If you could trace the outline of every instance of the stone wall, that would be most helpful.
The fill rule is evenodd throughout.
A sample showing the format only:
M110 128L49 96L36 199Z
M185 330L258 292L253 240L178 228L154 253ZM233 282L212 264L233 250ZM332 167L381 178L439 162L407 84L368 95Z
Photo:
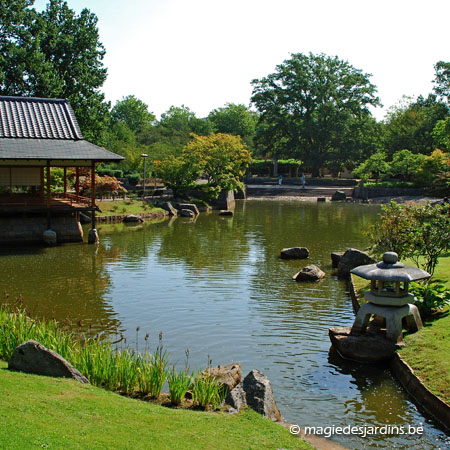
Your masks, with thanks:
M43 232L48 229L46 215L25 215L0 217L0 245L43 244ZM57 243L74 242L81 242L83 239L83 231L81 225L76 219L75 215L70 214L68 215L51 216L51 229L57 233Z
M360 186L354 188L352 196L355 198L367 199L379 197L386 197L409 196L417 196L424 195L424 188L399 188L365 187L358 187Z

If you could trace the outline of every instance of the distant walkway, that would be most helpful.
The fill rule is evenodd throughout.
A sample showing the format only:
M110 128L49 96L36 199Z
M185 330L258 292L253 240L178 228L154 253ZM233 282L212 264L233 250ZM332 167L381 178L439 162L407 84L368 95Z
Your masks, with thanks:
M343 186L315 186L317 185L310 186L306 185L304 189L301 185L289 185L247 184L247 196L250 197L323 197L331 197L337 190L342 191L349 197L352 195L353 187Z

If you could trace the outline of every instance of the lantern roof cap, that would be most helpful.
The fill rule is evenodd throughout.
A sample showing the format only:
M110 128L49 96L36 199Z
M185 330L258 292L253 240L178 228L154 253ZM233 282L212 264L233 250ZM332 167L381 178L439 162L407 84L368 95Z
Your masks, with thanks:
M351 270L352 274L356 275L368 280L392 281L403 282L407 282L416 281L429 278L431 276L427 271L398 262L398 255L394 252L386 252L383 256L383 261L373 264L359 266Z

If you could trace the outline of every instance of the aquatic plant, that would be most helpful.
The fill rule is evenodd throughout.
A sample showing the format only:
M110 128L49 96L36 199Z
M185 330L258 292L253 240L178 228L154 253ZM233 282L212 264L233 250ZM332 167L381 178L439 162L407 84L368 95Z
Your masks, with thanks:
M193 375L191 374L185 369L181 371L177 372L174 366L171 371L168 372L167 377L169 388L170 399L172 404L177 405L181 404L192 383L193 379Z

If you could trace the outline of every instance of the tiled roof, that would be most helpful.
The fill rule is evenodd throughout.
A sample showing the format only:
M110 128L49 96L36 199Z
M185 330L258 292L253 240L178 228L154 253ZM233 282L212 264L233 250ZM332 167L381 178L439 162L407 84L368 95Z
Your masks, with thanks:
M72 109L68 101L64 99L49 99L25 97L18 97L0 96L0 138L24 138L47 139L64 139L75 140L84 139Z
M7 138L5 139L0 139L0 160L85 160L111 162L119 162L125 158L95 145L84 140L63 140Z
M68 101L60 99L46 99L40 98L0 96L0 160L88 160L92 161L119 162L124 158L84 140L73 111Z

